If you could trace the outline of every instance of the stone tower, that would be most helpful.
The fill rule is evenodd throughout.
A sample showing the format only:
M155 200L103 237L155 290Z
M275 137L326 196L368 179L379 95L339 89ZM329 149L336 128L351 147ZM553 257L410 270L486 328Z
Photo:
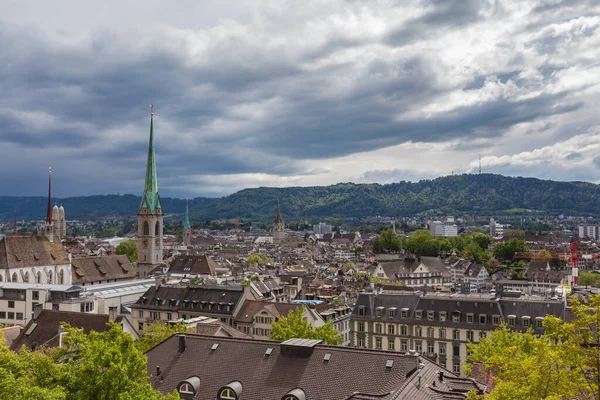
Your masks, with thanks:
M163 213L158 190L155 154L153 139L153 113L151 110L151 117L150 134L147 163L144 191L138 215L138 273L139 277L144 278L148 277L153 269L162 263L163 259Z
M191 225L189 219L189 212L188 201L186 198L186 210L184 224L183 239L183 243L188 246L191 245L191 241L192 235Z
M52 242L54 239L54 231L53 214L53 210L51 204L51 168L49 168L49 173L48 194L47 211L45 220L44 231L45 236Z
M58 222L59 236L61 240L66 238L66 230L67 232L66 223L65 210L62 204L61 205L58 210Z
M279 207L278 206L276 218L273 223L273 243L276 244L280 244L285 238L285 225L282 217L280 211Z

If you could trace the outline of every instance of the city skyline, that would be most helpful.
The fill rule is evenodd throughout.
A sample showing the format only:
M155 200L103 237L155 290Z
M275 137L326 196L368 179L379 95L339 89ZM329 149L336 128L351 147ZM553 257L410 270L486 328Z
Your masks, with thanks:
M48 166L53 166L53 190L57 197L118 193L142 193L148 126L148 102L155 105L156 156L163 197L219 197L247 187L327 185L346 181L387 183L402 180L417 180L478 170L480 153L483 172L554 179L598 182L600 135L595 108L598 98L597 78L600 74L593 57L600 44L600 8L592 1L523 2L423 1L408 4L391 0L323 2L222 2L216 5L185 4L186 14L155 1L124 5L109 1L91 10L77 2L63 2L59 8L39 1L31 4L8 3L0 20L0 30L7 42L0 55L10 61L0 74L5 94L0 101L0 144L3 150L0 195L44 195Z

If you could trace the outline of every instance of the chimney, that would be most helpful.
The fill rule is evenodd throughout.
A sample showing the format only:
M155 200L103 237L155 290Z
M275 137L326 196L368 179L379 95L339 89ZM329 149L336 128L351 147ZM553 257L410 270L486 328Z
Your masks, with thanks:
M406 372L407 376L411 374L418 368L419 364L419 353L414 350L409 350L408 354L406 356L407 361L406 364Z
M440 381L443 381L443 373L444 375L443 371L437 371L438 377Z
M109 311L108 313L109 317L109 321L114 322L116 319L118 315L117 308L116 306L111 306L113 307L109 307Z
M38 303L34 303L36 304L33 304L33 308L32 317L34 321L36 320L42 311L43 309L43 305Z
M156 375L157 377L161 375L161 370L160 366L156 366Z
M179 340L178 344L179 342L178 350L181 355L185 350L186 346L186 338L185 334L178 334Z

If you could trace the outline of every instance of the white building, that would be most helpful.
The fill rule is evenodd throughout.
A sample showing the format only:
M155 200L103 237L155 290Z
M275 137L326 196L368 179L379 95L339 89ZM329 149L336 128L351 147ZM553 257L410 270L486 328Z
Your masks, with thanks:
M578 228L578 233L580 238L582 238L586 237L590 239L597 240L599 239L599 235L600 227L591 225L579 225Z
M320 224L314 225L313 226L313 232L316 234L323 234L332 233L332 226L324 223L322 222L318 223Z
M429 229L432 235L438 237L451 237L458 236L458 229L456 224L450 224L444 223L440 221L434 221L429 224Z

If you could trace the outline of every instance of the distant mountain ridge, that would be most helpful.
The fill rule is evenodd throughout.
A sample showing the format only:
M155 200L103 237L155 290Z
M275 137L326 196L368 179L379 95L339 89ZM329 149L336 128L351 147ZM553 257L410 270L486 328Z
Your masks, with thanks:
M301 219L313 217L327 217L356 218L379 215L392 216L413 215L432 209L440 210L445 213L484 213L491 214L513 209L525 209L572 215L600 215L600 185L584 182L565 182L488 174L475 175L463 174L413 182L402 182L387 184L365 184L343 183L328 186L275 188L263 187L243 190L221 198L196 198L190 201L190 218L196 221L239 218L257 221L267 221L273 218L279 201L284 219ZM114 215L136 215L142 197L131 195L108 195L52 199L58 204L64 205L68 219ZM0 220L11 220L15 209L19 219L43 219L47 199L43 197L18 197L2 196L0 200ZM165 214L178 214L178 219L185 212L185 200L163 197L161 200Z

